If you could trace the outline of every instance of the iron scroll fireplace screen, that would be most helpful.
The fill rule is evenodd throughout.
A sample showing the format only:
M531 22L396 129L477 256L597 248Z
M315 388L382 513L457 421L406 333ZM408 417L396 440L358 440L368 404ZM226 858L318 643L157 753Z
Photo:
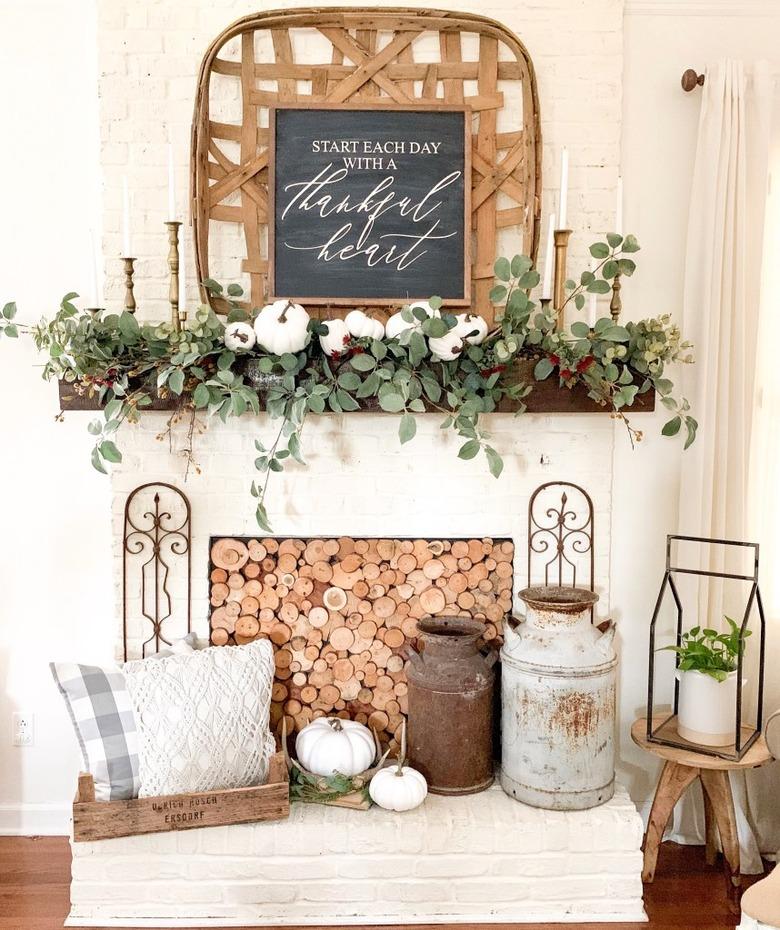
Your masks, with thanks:
M122 600L123 650L125 662L130 658L128 629L131 621L133 599L136 591L140 591L139 613L149 635L141 644L140 658L172 643L164 624L176 619L177 605L182 604L180 613L186 614L186 630L180 629L180 635L191 632L191 506L185 494L173 485L161 482L152 482L137 487L129 495L125 504L122 549ZM183 595L177 598L171 588L176 584Z
M540 485L533 493L529 501L528 520L527 585L535 584L534 570L543 570L544 584L577 587L578 568L584 569L589 590L595 591L594 554L594 507L590 495L579 485L564 481L551 481ZM561 489L559 505L553 498L553 490ZM594 608L591 606L591 621L594 617Z

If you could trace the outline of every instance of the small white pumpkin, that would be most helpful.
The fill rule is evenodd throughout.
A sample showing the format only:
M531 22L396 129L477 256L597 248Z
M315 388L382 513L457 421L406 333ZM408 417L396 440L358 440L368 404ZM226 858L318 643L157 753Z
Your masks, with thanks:
M369 794L372 800L380 807L384 809L399 812L411 810L421 805L428 793L427 783L423 775L416 770L408 766L394 766L380 770L372 779L369 786Z
M334 319L323 321L323 324L327 326L328 330L327 335L319 337L320 346L323 352L330 357L335 354L340 355L345 351L345 347L349 342L352 337L343 319Z
M224 334L224 343L227 349L234 352L241 351L249 351L255 346L256 338L252 325L246 322L234 322L227 325Z
M391 315L386 324L385 329L387 338L398 338L402 332L411 329L419 331L423 322L416 319L410 322L403 318L403 310ZM429 303L427 301L414 303L409 306L410 311L417 308L425 311L429 318L440 317L440 311L431 307Z
M428 793L427 781L420 772L404 764L406 753L406 722L404 720L401 739L401 748L396 765L384 768L375 774L369 785L369 794L374 803L384 809L399 812L411 810L421 805Z
M314 774L324 776L332 776L335 771L349 778L367 770L374 760L376 752L374 739L369 729L359 722L333 717L323 717L314 720L302 729L296 739L295 749L298 761L305 769Z
M300 352L306 345L309 337L308 328L309 316L305 309L300 305L287 300L279 300L263 307L254 322L254 330L258 344L268 352L277 355Z
M465 341L465 332L457 325L451 329L442 337L429 337L428 343L432 354L435 360L444 361L452 361L459 357L464 347Z
M457 328L465 335L466 342L472 345L478 345L482 343L488 334L488 326L486 320L481 316L477 314L473 314L467 313L457 315L458 324Z
M380 340L385 336L385 327L381 322L368 315L361 310L354 310L347 314L344 321L348 330L353 337Z

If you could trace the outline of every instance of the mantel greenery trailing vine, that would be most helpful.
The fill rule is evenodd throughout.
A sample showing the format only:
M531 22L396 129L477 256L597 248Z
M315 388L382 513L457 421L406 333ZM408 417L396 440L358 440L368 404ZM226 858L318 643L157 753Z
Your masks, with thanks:
M462 441L457 456L469 460L483 452L492 475L499 477L504 464L483 426L482 415L495 411L503 399L513 400L520 414L533 385L518 379L515 361L534 358L534 380L557 377L563 390L583 383L591 399L625 423L632 443L642 437L625 416L638 394L654 389L671 415L661 432L670 437L685 429L685 449L695 440L697 424L685 399L676 397L665 367L675 361L691 362L690 347L668 315L617 326L609 316L590 325L578 320L567 330L556 331L555 317L529 296L540 280L529 257L520 255L495 261L496 285L489 296L498 309L496 326L479 344L461 333L462 319L442 310L439 298L401 310L406 327L394 338L346 337L337 350L325 353L319 340L330 332L327 321L308 320L308 340L301 351L272 354L257 346L235 352L225 346L226 324L208 307L199 307L180 333L168 323L141 323L132 313L80 312L73 303L78 294L67 293L54 317L29 327L15 322L16 304L6 304L0 317L0 336L31 335L39 351L47 355L42 377L70 381L78 392L99 398L103 413L87 427L95 440L90 461L99 472L122 458L114 437L121 425L152 404L154 396L182 398L168 424L169 429L189 410L191 435L198 412L227 418L261 411L256 375L262 377L265 410L280 425L269 445L256 439L258 478L251 483L259 527L271 531L265 504L269 477L292 459L304 465L302 433L309 414L351 412L371 403L399 416L399 440L404 444L416 436L416 416L430 410L442 414L442 429L453 429ZM582 310L588 293L607 294L615 275L632 276L636 265L629 256L640 248L634 236L609 235L589 248L598 266L566 284L566 304ZM203 284L229 304L227 325L256 320L259 311L248 313L236 304L243 290L234 283L225 289L210 279ZM442 361L431 353L431 341L450 338L452 360Z

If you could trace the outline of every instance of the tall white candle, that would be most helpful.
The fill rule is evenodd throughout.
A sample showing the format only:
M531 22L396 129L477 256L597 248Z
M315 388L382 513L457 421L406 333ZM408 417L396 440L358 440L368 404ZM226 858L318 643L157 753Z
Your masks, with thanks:
M597 297L596 293L588 293L588 323L591 328L595 325L597 318ZM595 258L591 257L590 262L590 268L591 272L595 272L598 262Z
M568 150L564 145L561 152L561 170L560 181L559 210L558 229L567 229L567 208L568 186L569 163Z
M94 229L90 228L89 233L90 268L91 274L91 288L89 302L89 308L99 308L101 303L98 282L98 256L96 238Z
M130 227L130 200L127 175L123 175L123 257L132 257L132 249Z
M554 245L555 215L551 214L549 220L549 224L545 258L542 292L542 299L550 299L552 295L552 281L553 267Z
M186 257L187 253L186 244L186 235L185 226L181 226L179 268L179 311L186 310Z
M623 183L622 176L618 176L617 182L616 201L615 226L615 232L620 235L622 235L623 222Z
M168 144L168 221L176 221L176 198L175 189L176 189L173 151L173 147L171 143Z

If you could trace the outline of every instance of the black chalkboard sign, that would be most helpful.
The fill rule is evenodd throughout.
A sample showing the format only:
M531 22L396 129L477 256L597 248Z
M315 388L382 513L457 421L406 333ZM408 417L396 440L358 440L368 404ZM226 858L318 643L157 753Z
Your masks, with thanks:
M362 105L280 107L271 109L270 216L269 230L270 286L273 297L292 298L311 303L344 305L396 303L438 295L451 305L470 305L470 125L468 107L369 107Z

